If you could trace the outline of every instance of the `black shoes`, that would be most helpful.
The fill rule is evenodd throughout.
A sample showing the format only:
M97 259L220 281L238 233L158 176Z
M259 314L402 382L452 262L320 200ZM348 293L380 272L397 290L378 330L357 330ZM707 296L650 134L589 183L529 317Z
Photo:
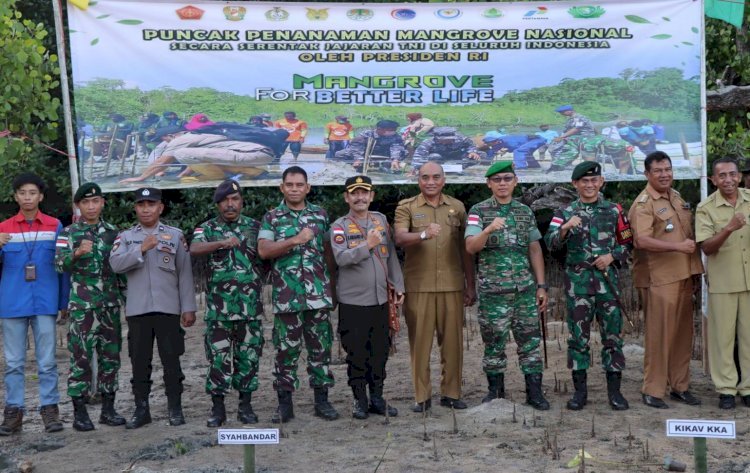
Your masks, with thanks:
M352 413L352 417L356 419L363 420L369 417L368 408L367 388L362 384L352 386L354 402Z
M415 403L413 407L411 408L412 412L417 413L422 413L426 411L431 409L431 399L427 399L426 401L420 402Z
M170 426L177 426L185 424L185 420L181 404L181 394L167 395L168 405L168 422Z
M104 424L110 426L117 426L126 425L126 419L117 413L114 406L115 402L115 392L111 393L102 393L102 406L99 421L100 424Z
M481 403L486 403L491 401L494 399L504 398L505 394L504 385L504 373L500 373L498 374L487 374L488 388L488 392L482 400Z
M256 424L258 421L258 416L254 413L251 402L252 400L252 392L239 392L239 403L238 408L237 419L243 424Z
M729 395L721 394L719 397L719 403L718 405L720 409L734 409L736 405L735 402L735 395ZM744 397L743 400L744 403Z
M550 406L547 400L544 398L542 390L542 373L526 374L525 376L526 392L526 403L534 408L538 410L549 410Z
M314 390L314 410L315 416L331 421L340 418L338 413L328 400L328 388L322 387L316 387Z
M278 408L272 419L272 423L285 423L294 418L294 414L292 398L292 393L289 391L277 391L277 395L279 404Z
M440 401L440 405L444 407L452 407L453 409L460 410L467 409L468 405L464 401L460 399L456 399L445 396L443 396Z
M73 397L72 401L74 409L74 420L72 425L75 431L90 431L95 429L87 411L86 404L86 399L83 397Z
M688 405L695 406L700 405L702 402L687 390L683 392L673 391L670 394L670 398L680 402L682 402Z
M642 394L643 403L648 406L659 409L668 409L669 406L660 398L654 397L646 394Z
M222 426L226 421L226 411L224 401L224 396L220 395L214 395L211 397L212 401L212 407L210 415L206 423L207 427L212 428L216 428Z
M622 372L608 371L606 374L608 398L610 406L613 410L620 411L629 409L629 403L622 395L620 389L621 386Z
M136 397L135 402L135 410L131 418L126 424L126 429L135 429L152 422L148 400L148 398L140 398Z
M582 410L587 403L587 370L573 370L572 375L573 383L575 391L571 399L566 404L567 409L577 411Z

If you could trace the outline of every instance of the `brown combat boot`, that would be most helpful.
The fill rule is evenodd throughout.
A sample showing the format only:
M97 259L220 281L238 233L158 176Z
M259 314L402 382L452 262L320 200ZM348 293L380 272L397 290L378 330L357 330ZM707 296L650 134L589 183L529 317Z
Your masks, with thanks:
M0 426L0 436L8 436L21 430L22 426L23 412L19 407L12 407L6 406L4 410L4 418L3 422Z
M45 431L49 433L63 431L63 425L60 419L59 413L59 409L57 404L49 404L41 407L40 413L45 427Z

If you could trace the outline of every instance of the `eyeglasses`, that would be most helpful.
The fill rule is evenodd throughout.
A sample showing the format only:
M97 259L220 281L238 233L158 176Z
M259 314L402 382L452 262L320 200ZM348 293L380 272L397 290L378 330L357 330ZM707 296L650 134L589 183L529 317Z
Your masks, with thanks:
M499 183L504 182L508 183L512 182L515 178L515 176L513 175L507 175L503 176L494 176L489 178L490 181L494 183Z

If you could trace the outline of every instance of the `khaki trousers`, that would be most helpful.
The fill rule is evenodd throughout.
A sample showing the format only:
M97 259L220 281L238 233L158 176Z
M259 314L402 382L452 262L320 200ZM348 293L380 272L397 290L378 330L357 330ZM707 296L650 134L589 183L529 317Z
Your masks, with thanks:
M688 390L690 379L690 363L692 351L693 330L692 307L692 292L693 288L692 277L683 280L660 286L639 289L644 309L645 318L644 363L644 377L642 393L659 398L664 397L668 386L674 391L682 392Z
M711 376L717 392L721 394L733 395L750 395L750 291L722 294L709 293L708 342L708 347L710 370ZM740 370L742 374L742 379L738 386L738 374L734 359L735 336L739 345Z
M463 354L463 291L451 292L407 292L404 310L409 339L412 373L416 402L421 403L431 398L432 390L430 375L430 358L434 333L436 330L441 359L441 395L456 399L461 398L461 389Z

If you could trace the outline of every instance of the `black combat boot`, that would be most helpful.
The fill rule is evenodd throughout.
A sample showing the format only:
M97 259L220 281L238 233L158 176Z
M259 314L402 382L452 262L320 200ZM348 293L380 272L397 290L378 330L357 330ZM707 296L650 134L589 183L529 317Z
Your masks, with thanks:
M126 419L117 413L114 406L115 402L115 393L106 393L102 392L102 406L99 421L100 424L104 424L110 426L118 426L126 424Z
M538 410L549 410L550 406L547 400L544 398L542 390L542 373L526 374L525 376L526 392L526 403Z
M18 407L12 407L6 406L3 413L4 417L3 422L0 426L0 436L8 436L22 429L23 413L22 409Z
M136 395L135 400L135 410L131 418L126 424L126 429L135 429L152 422L149 405L148 396L142 396Z
M622 372L607 371L606 375L607 383L607 388L609 403L613 410L625 410L629 409L629 404L626 399L622 395L620 391Z
M181 393L174 394L170 394L167 396L168 406L168 422L170 426L177 426L182 425L186 423L182 409L181 402Z
M5 437L15 432L18 432L23 424L23 412L20 407L15 407L5 406L3 413L3 422L0 426L0 436Z
M315 415L326 420L335 420L340 416L333 406L328 402L328 388L324 387L314 387L314 409Z
M74 420L72 425L75 430L80 431L91 431L95 428L88 414L86 406L86 399L83 397L74 397L72 399L74 410Z
M222 426L226 420L226 411L224 403L224 395L212 395L211 399L212 401L212 406L210 416L207 420L206 426L214 428Z
M573 370L572 375L573 383L575 391L572 398L567 403L567 409L576 411L582 410L587 403L587 370Z
M352 413L353 418L362 420L369 417L368 410L368 402L367 389L365 383L359 383L351 386L353 394L354 401Z
M272 423L285 423L294 418L293 404L292 397L292 392L288 391L278 390L277 394L279 405L277 410L272 419Z
M497 374L487 374L488 388L488 394L482 399L481 403L486 403L491 401L494 399L504 398L505 394L504 385L504 375L502 372Z
M388 417L394 417L398 415L398 410L385 401L383 397L383 388L382 384L376 384L374 385L370 385L370 398L368 412L380 415L386 415L386 409Z
M251 402L252 400L252 392L239 392L239 399L238 412L237 417L240 422L244 424L254 424L258 422L258 416L254 413Z

